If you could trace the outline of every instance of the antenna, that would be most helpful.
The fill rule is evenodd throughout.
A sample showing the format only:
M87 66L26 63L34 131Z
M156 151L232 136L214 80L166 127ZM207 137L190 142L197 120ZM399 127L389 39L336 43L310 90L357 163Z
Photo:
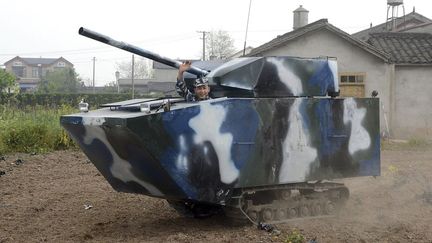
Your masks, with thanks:
M250 0L249 4L249 8L248 13L247 22L245 34L245 39L244 43L243 56L245 56L246 47L246 43L248 30L249 20L250 14L251 4L252 0Z
M401 6L403 10L403 17L404 29L405 27L405 21L406 23L405 14L405 9L403 4L403 0L387 0L387 12L386 27L386 31L396 31L396 21L398 17L399 13L399 6ZM389 17L389 13L391 7L391 17Z

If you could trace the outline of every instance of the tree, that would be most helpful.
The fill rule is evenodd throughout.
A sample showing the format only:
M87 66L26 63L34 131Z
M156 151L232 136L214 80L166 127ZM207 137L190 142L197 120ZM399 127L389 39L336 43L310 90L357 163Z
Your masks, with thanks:
M5 92L10 92L11 89L16 90L17 87L16 78L14 75L0 68L0 92L7 91Z
M219 31L212 31L207 35L206 42L206 56L210 58L210 59L214 58L219 59L225 59L229 57L231 55L235 53L234 43L234 39L228 34L228 32L221 30L217 30Z
M140 79L149 78L153 75L153 73L151 67L151 61L148 59L140 57L135 56L134 63L134 78ZM117 71L121 72L120 73L120 78L131 78L132 76L132 61L130 60L128 61L127 61L116 63L117 67Z
M65 68L63 69L59 69L48 73L43 77L41 81L38 85L38 92L47 93L76 93L81 81L78 77L78 75L73 68Z

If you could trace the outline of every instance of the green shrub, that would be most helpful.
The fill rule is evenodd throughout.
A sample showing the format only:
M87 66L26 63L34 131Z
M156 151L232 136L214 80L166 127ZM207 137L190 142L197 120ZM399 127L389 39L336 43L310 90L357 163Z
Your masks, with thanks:
M427 140L423 138L410 138L412 139L408 140L408 145L410 146L419 147L426 146L430 145L430 141Z
M39 152L48 146L47 136L48 130L46 126L41 124L31 124L25 123L4 132L3 142L7 148L11 151L22 152Z
M305 237L295 229L290 233L289 233L285 241L285 243L304 243L305 241Z
M20 110L13 108L10 106L0 106L0 154L16 152L43 152L61 149L76 148L75 144L60 125L60 115L74 113L78 110L64 104L56 109L50 109L40 106L27 106Z
M0 155L2 155L6 153L7 151L7 149L4 143L3 142L3 138L2 140L0 135Z
M60 129L60 131L58 131L58 130L54 132L54 136L53 149L56 150L60 150L72 148L76 148L77 147L75 143L71 138L66 132L64 129Z
M8 94L0 93L0 104L21 109L30 106L32 107L39 106L54 108L57 108L67 104L72 107L77 107L80 101L83 99L88 103L89 103L92 109L97 108L99 105L109 103L121 101L131 99L131 95L122 93L118 94L48 94L30 93ZM147 96L141 95L136 95L136 98L155 97L148 95Z
M382 140L381 143L381 149L384 150L427 150L431 149L432 145L432 141L422 138L412 138L409 140Z
M34 94L30 93L14 94L8 94L0 93L0 154L18 152L42 152L61 149L76 148L77 146L60 125L60 115L69 114L78 112L78 104L83 99L90 104L90 109L95 109L101 104L110 103L130 99L130 94ZM137 95L136 98L145 98L145 96Z

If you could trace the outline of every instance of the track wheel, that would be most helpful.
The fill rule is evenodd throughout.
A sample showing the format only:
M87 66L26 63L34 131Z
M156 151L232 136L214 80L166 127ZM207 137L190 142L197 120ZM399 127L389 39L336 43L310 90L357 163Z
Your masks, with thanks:
M348 188L344 188L346 187L339 189L339 193L340 203L342 205L348 200L350 192L349 194L349 192Z
M273 217L273 212L270 208L266 208L261 211L261 216L264 222L272 221L274 216Z
M284 200L289 200L291 197L291 190L283 190L279 191L279 198L283 199Z
M295 208L291 208L289 209L288 210L287 214L288 218L289 218L291 219L297 217L297 210Z
M324 206L324 212L327 214L333 214L335 210L335 207L333 202L329 201L325 203Z
M300 207L300 213L302 217L305 217L310 216L310 211L307 205L304 205Z
M286 219L287 211L284 209L278 209L276 213L276 215L277 219L282 220Z
M312 213L314 216L318 216L322 214L322 212L321 205L318 203L316 203L312 205Z

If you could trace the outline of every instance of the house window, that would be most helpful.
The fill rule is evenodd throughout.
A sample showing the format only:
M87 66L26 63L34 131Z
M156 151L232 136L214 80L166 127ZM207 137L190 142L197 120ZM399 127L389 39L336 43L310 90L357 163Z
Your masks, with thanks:
M57 67L65 67L65 65L66 67L65 62L58 62L57 65Z
M18 61L15 61L15 63L14 61L12 66L22 66L22 62Z
M341 84L353 84L355 83L362 84L364 83L365 75L363 74L343 74L340 76L340 80Z
M18 77L26 77L26 71L24 66L12 66L12 70L14 74Z
M35 78L39 77L39 70L38 69L40 68L32 68L32 77L36 77Z

